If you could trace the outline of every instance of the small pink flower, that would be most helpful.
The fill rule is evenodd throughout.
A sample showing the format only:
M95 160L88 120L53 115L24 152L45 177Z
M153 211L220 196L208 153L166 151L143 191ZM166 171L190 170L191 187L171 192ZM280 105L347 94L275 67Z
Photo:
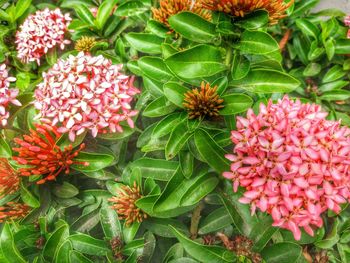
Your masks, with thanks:
M340 205L349 201L350 197L350 128L342 127L339 122L326 120L327 113L322 111L320 106L315 104L302 104L299 100L293 101L286 96L275 104L270 100L267 106L261 105L259 114L255 115L252 110L248 110L247 118L237 117L237 131L232 131L231 139L235 146L232 154L226 156L232 163L230 172L225 172L222 176L233 181L234 192L238 190L238 186L244 187L246 191L239 202L251 204L252 214L257 207L262 211L271 214L274 221L272 225L291 230L296 240L301 238L301 227L309 234L313 236L313 228L319 228L324 224L320 215L328 209L338 213L342 210Z
M58 45L63 50L66 44L70 44L70 41L64 39L66 33L71 19L68 13L64 15L61 13L60 9L51 10L47 9L37 11L36 13L29 16L20 27L20 31L16 32L16 41L18 54L18 58L25 63L35 61L40 65L40 58L51 49Z
M74 141L76 136L81 134L86 130L90 130L93 136L96 137L98 133L117 132L122 132L123 130L120 124L125 121L131 127L135 126L131 117L137 115L137 111L133 110L130 105L135 95L140 91L133 86L134 78L121 73L122 65L113 65L111 61L102 56L92 57L91 55L81 52L76 56L71 55L65 60L59 60L47 73L43 73L43 82L39 84L35 92L35 98L34 105L40 112L40 116L42 121L50 123L53 125L60 124L59 132L64 133L69 132L70 141Z
M8 72L5 64L1 64L0 67L0 126L5 126L7 125L7 121L10 115L8 111L7 110L8 105L11 103L18 106L21 106L21 104L16 98L19 92L18 89L10 89L10 82L13 82L17 80L13 77L8 77Z

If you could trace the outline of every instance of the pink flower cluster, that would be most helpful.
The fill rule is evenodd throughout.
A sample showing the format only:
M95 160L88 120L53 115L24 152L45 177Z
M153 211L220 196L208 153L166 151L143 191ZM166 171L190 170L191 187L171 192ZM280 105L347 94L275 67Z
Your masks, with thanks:
M35 61L40 65L40 58L57 45L59 45L61 49L64 49L65 45L70 44L70 40L65 40L64 37L71 19L69 14L62 15L60 9L50 10L46 8L44 11L39 10L34 14L27 17L20 29L16 34L16 41L18 54L18 58L25 63Z
M94 137L99 133L116 132L122 132L121 122L126 120L130 127L135 126L131 118L137 114L137 111L133 110L130 104L134 97L140 91L133 86L134 77L126 76L120 72L122 65L112 65L112 62L102 56L93 57L87 54L81 52L76 56L71 55L65 60L59 60L47 73L43 73L43 82L39 84L35 92L35 107L40 110L40 116L42 121L55 125L61 122L61 127L57 130L62 133L69 132L69 137L71 141L75 141L75 136L81 134L86 130L91 130Z
M8 72L5 64L1 64L0 67L0 126L6 126L10 114L9 113L6 109L9 104L11 103L18 106L21 106L21 104L16 98L18 94L19 91L16 89L10 89L10 82L16 81L16 78L8 76Z
M349 27L350 27L350 16L346 16L344 19L344 24ZM347 33L347 38L350 38L350 28Z
M252 215L257 208L272 215L273 225L290 230L293 234L295 239L299 240L301 236L300 228L303 227L308 234L313 235L313 228L320 228L323 224L320 214L329 209L337 213L341 211L340 204L346 203L350 196L350 129L340 125L340 122L326 120L327 113L322 111L320 105L310 104L302 104L299 100L293 101L286 96L275 105L270 100L267 106L261 105L259 114L255 115L251 109L247 112L247 118L237 117L237 131L232 131L231 139L235 145L233 154L225 156L232 161L231 171L223 174L226 178L233 180L234 191L237 191L239 185L246 189L244 196L239 199L241 203L251 204Z

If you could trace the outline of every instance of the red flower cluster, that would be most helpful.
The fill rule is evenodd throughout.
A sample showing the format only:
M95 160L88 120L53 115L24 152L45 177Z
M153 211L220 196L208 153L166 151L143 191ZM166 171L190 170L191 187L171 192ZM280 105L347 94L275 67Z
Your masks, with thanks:
M74 151L72 145L66 146L63 151L57 144L57 142L61 135L57 132L57 128L47 125L36 124L36 130L30 130L30 135L24 135L23 140L15 137L15 142L21 147L12 149L20 154L12 158L20 164L29 166L18 169L21 176L41 175L44 177L36 183L38 184L42 184L49 180L55 180L58 175L63 171L67 174L69 173L69 169L72 164L79 164L88 165L88 163L82 163L73 160L86 145L81 144L78 150Z
M15 220L20 219L26 216L30 210L30 207L24 204L19 203L15 202L8 202L6 205L0 206L0 223L10 219L11 220Z
M20 178L18 173L12 168L7 159L3 158L0 158L0 198L4 197L4 195L11 194L17 191L19 187Z
M259 114L255 115L252 110L248 111L247 118L237 117L237 131L232 131L232 140L235 145L234 154L227 155L228 159L232 161L231 172L225 172L224 176L232 181L236 192L239 185L247 190L239 202L250 204L252 213L258 208L262 211L271 214L274 221L273 225L287 229L293 232L295 239L299 240L301 236L300 227L303 227L308 234L313 235L313 230L311 226L321 227L323 222L320 214L329 209L337 213L341 211L340 204L346 203L350 196L350 128L342 127L339 122L326 120L327 113L322 111L320 106L315 104L302 104L299 100L293 101L286 96L275 105L270 100L267 106L261 105Z

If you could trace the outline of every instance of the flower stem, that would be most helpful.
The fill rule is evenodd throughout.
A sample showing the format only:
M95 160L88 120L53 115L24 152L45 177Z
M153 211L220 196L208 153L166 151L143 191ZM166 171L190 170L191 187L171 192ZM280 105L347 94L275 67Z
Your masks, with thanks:
M191 220L191 224L190 229L191 239L193 239L197 238L198 232L198 227L201 216L201 211L204 207L203 203L201 201L195 209L194 209Z

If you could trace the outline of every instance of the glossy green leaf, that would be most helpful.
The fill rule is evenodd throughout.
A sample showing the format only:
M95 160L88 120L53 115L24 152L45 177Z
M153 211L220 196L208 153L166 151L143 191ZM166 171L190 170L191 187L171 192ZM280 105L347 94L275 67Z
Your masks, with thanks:
M23 263L27 262L20 253L14 242L13 235L11 228L9 223L5 223L2 228L0 236L0 245L2 253L5 257L2 259L4 263Z
M82 4L76 4L75 6L74 4L74 9L79 18L81 19L90 26L95 27L95 19L93 15L87 6L86 6Z
M175 111L177 107L172 103L168 101L166 97L163 96L156 99L149 104L148 105L145 109L143 113L144 116L149 117L158 117L166 115Z
M108 205L103 205L101 208L99 213L101 225L106 238L111 239L115 238L116 237L120 237L122 233L122 230L121 225L119 221L118 216L115 210L111 209Z
M115 13L115 15L123 17L136 16L141 14L150 9L146 6L140 1L126 1L128 2L124 2L119 5Z
M164 39L152 34L146 33L136 33L132 32L125 35L126 40L130 43L131 46L137 50L145 53L154 54L160 54L161 52L161 43L162 45Z
M221 98L225 101L223 102L224 108L219 111L220 115L231 115L239 113L244 112L250 108L252 106L253 102L252 98L244 94L235 93L231 93L222 97Z
M170 17L168 21L171 28L184 37L195 42L202 43L210 43L214 41L216 37L216 25L206 20L200 16L194 13L190 12L181 12Z
M161 58L144 56L146 57L143 57L138 60L138 64L140 68L144 75L154 80L162 82L166 82L170 80L173 76L169 69L167 67L163 60Z
M241 51L242 53L251 54L265 54L270 53L274 51L279 50L279 48L278 44L274 38L267 33L260 31L253 31L245 30L241 36L241 40L239 42L235 47Z
M312 38L318 39L318 37L320 33L318 28L313 23L306 19L297 19L296 22L297 27L303 32L301 33L314 37Z
M225 150L220 147L207 132L201 129L198 129L195 133L194 137L195 141L195 144L202 158L213 168L218 172L221 173L225 171L228 171L229 169L230 162L225 158L225 154L226 154Z
M15 14L16 12L15 19L18 19L20 17L27 11L31 4L32 0L20 0L16 3Z
M295 263L301 255L302 253L302 248L298 245L294 243L284 242L280 243L277 243L267 247L262 251L261 250L261 254L264 260L268 263Z
M251 92L258 93L274 93L276 92L281 93L285 93L290 92L297 88L301 84L298 80L291 76L285 73L273 70L261 69L255 69L250 71L246 77L237 81L233 81L229 84L231 85L245 89Z
M185 145L192 134L193 133L189 131L187 127L187 123L185 122L181 122L176 126L172 132L168 141L165 148L165 155L167 159L171 159L175 157L184 146Z
M183 104L185 95L185 93L189 91L189 89L176 82L166 82L168 83L164 84L163 91L164 89L164 94L167 98L170 101L177 106L181 108L184 108Z
M8 158L12 157L12 151L9 145L5 139L1 136L0 137L0 158Z
M225 208L226 207L220 207L212 212L206 217L202 220L199 226L199 231L197 232L201 235L203 235L218 231L228 226L232 223L230 216Z
M55 254L56 254L60 245L68 238L69 234L69 228L67 224L63 222L63 225L57 228L50 236L46 242L43 250L43 254L46 259L51 260L53 259Z
M236 255L222 247L216 246L206 246L195 242L191 240L185 236L175 228L172 227L173 232L179 241L183 246L187 253L197 260L204 263L214 263L235 262L236 258Z
M84 172L89 172L96 171L102 169L111 165L114 160L114 157L110 154L105 153L89 152L80 152L76 158L74 160L78 162L87 162L89 165L86 166L82 164L73 164L71 167L76 170Z
M231 73L232 79L235 80L241 79L245 77L249 72L250 68L250 62L245 56L238 53L235 53L233 57Z
M226 70L228 68L223 63L221 55L220 50L212 46L206 45L199 45L189 49L179 52L165 59L165 63L172 72L180 78L186 80L197 78L209 77Z
M67 182L63 182L63 184L61 185L56 184L52 190L52 191L57 197L62 198L71 198L75 196L79 193L79 190L73 185Z
M74 249L84 254L96 256L102 256L110 252L110 250L105 241L97 239L85 234L74 234L69 237L69 239L72 243Z
M24 186L22 182L21 181L20 189L21 197L24 203L31 207L36 208L40 207L40 203L38 199Z

